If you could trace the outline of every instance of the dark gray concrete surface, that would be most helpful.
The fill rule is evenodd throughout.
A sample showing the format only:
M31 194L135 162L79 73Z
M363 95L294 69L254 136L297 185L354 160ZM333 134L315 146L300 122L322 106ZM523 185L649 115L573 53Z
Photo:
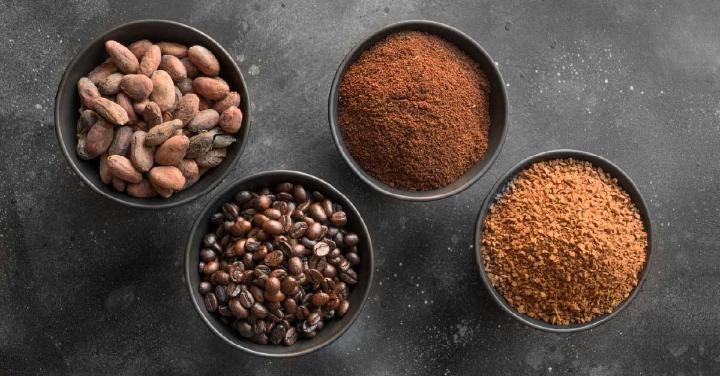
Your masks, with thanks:
M720 373L720 274L719 197L720 81L720 1L610 1L365 1L313 3L288 1L243 1L126 1L0 2L0 125L0 199L0 374L176 374L297 375L326 374L383 375L555 374L592 375L711 375ZM248 148L227 181L268 169L295 169L321 176L349 195L366 218L376 246L377 272L371 296L360 319L340 340L315 354L289 360L261 359L230 348L207 329L192 308L183 280L183 248L193 217L210 197L176 209L152 212L130 209L106 200L83 185L62 157L55 136L52 109L57 85L68 62L93 37L118 24L142 18L163 18L187 23L209 33L233 54L248 79L255 119ZM524 157L553 148L578 148L612 159L634 178L652 210L657 242L652 270L635 301L614 320L587 332L568 335L547 334L515 323L495 305L481 284L474 261L473 224L483 198L500 174ZM332 143L327 120L327 95L334 72L346 52L367 34L384 25L404 19L430 19L456 26L479 41L497 61L508 85L511 126L504 149L490 172L463 194L433 203L406 203L373 192L348 170Z

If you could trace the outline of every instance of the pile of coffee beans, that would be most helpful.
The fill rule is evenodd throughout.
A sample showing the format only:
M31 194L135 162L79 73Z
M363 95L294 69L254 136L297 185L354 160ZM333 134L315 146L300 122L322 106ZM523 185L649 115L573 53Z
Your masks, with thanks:
M324 327L325 321L346 314L350 306L349 296L351 287L357 283L358 277L354 269L360 262L357 246L360 240L358 235L345 229L348 220L343 208L317 191L309 192L301 185L287 182L278 185L274 190L263 188L256 192L241 191L209 219L215 229L204 236L198 267L201 278L199 291L204 297L205 308L210 312L216 313L223 322L236 330L241 336L259 344L293 345L299 337L312 338Z
M111 185L115 190L140 198L159 196L169 198L174 192L186 189L198 181L205 172L219 165L227 155L227 148L236 141L235 134L241 129L243 116L239 108L241 97L220 76L220 63L211 51L200 45L187 46L169 42L136 41L127 47L110 39L105 44L108 59L79 80L77 85L81 106L77 129L77 155L84 160L99 160L99 174L103 183Z

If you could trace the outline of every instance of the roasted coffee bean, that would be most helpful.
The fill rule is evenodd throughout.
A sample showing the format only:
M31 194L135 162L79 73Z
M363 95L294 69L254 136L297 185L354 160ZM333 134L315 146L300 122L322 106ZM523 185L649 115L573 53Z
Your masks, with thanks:
M233 315L232 313L227 306L223 305L221 306L219 306L217 311L221 316L226 317L232 317Z
M283 344L287 346L292 346L297 340L297 332L295 327L289 327L286 332L283 340Z
M344 245L344 234L341 232L337 232L333 237L333 241L338 245Z
M200 294L204 295L212 291L213 289L213 285L209 282L204 281L200 283L199 287L198 291L199 289Z
M222 209L223 213L228 220L235 220L239 215L240 211L238 206L234 203L228 202L223 205Z
M253 258L253 254L248 252L249 253L245 253L242 257L242 261L246 269L252 269L255 265Z
M262 194L257 197L255 201L255 209L261 211L262 211L270 207L272 203L270 197L266 194Z
M279 279L275 277L269 277L265 280L264 287L265 291L269 293L273 294L279 291L281 286L281 284L280 279Z
M295 201L300 202L306 202L308 198L307 193L303 186L299 184L295 184L293 188L293 194Z
M272 293L265 291L265 300L271 303L278 303L284 300L285 299L285 295L283 292L279 291Z
M316 286L318 286L321 284L324 277L322 275L318 270L314 269L310 269L305 272L305 273L307 280L312 284Z
M275 326L270 333L269 338L270 343L274 344L276 345L281 343L284 339L287 331L284 325L275 325Z
M317 292L313 294L311 301L312 305L320 307L324 306L327 302L329 298L329 294L322 292Z
M274 267L280 266L283 262L284 260L284 256L282 252L283 251L277 250L267 254L264 259L264 262L267 266Z
M257 226L261 226L270 219L263 214L261 213L257 213L253 216L252 220L252 224L253 224Z
M287 277L288 273L287 274L287 270L280 268L273 270L270 274L271 277L274 277L278 279L279 280L281 280Z
M283 303L284 308L287 313L294 314L297 309L297 304L294 299L289 298L291 299L286 299Z
M217 310L218 306L218 300L214 293L210 292L205 295L205 299L204 301L206 309L210 312L214 312Z
M333 212L333 206L332 201L328 200L330 199L324 199L326 200L322 200L321 205L326 217L329 218L332 216Z
M251 252L257 252L263 244L261 242L254 238L248 238L245 243L245 247L246 251Z
M253 199L253 195L251 192L247 191L239 191L235 196L235 202L239 205L243 205Z
M344 237L344 243L347 247L351 247L355 246L359 243L359 239L357 235L353 233L347 233Z
M350 263L350 266L355 266L359 265L360 261L360 258L358 254L354 252L349 252L344 255L345 259Z
M325 277L332 278L336 277L337 273L336 269L332 264L326 263L325 268L322 269L321 272Z
M290 232L289 230L289 235L291 238L298 239L302 237L306 234L306 232L308 229L308 225L304 222L297 222L292 225Z
M291 257L293 252L293 247L287 242L283 241L278 244L278 247L285 257Z
M214 293L217 299L219 304L226 304L228 299L224 286L218 285L217 285L214 291Z
M209 275L211 275L217 271L218 271L220 267L220 263L215 260L206 263L204 268L203 269L203 273Z
M210 247L214 245L217 241L217 238L215 234L213 233L207 233L203 239L203 243L205 247Z
M325 198L323 194L321 192L317 191L313 191L312 193L312 197L315 201L320 202L322 202Z
M329 310L334 310L338 308L341 301L339 297L335 294L334 293L329 295L328 301L326 302L325 307Z
M319 222L323 222L327 220L327 216L321 205L321 204L316 202L316 203L311 204L308 210L309 210L309 215L315 220Z
M330 220L333 226L339 227L343 227L347 224L347 220L346 213L342 211L337 211L339 212L335 212L331 215Z
M240 320L235 324L236 329L241 336L245 338L249 338L253 336L254 336L253 328L251 324L244 320Z
M298 275L302 273L303 269L302 262L300 258L298 257L291 257L288 262L288 270L291 275Z
M239 299L234 298L229 301L228 306L233 315L238 318L243 319L247 318L249 315L249 311L241 304Z
M240 302L245 309L249 309L254 305L255 301L255 300L251 292L244 286L242 286L241 291L238 297Z
M235 298L240 295L241 289L240 284L234 283L232 282L225 287L226 294L227 294L229 298Z
M267 309L266 308L262 303L257 302L251 307L250 311L251 315L257 318L263 319L263 318L267 317L268 313Z
M263 303L264 301L264 293L261 289L261 288L255 285L253 285L248 288L256 302Z
M305 237L311 240L315 240L319 238L321 234L322 230L322 226L319 222L315 222L307 227L307 231L305 233Z
M302 245L307 248L311 250L314 246L316 242L306 237L303 237L302 240Z
M269 234L274 235L279 235L283 233L284 228L283 224L276 220L271 219L266 221L262 224L263 231L264 231Z
M338 316L340 317L344 316L347 312L350 306L350 304L349 300L342 300L335 311Z
M266 217L273 220L277 220L282 216L282 212L280 210L273 208L269 208L265 210L264 209L263 213Z
M292 255L290 256L297 257L303 257L309 254L311 252L303 245L305 244L296 244L293 248Z
M297 291L299 283L293 278L291 277L287 278L286 278L281 281L281 291L287 295L291 295L293 294Z
M356 272L352 269L348 269L347 271L341 271L339 274L339 278L344 282L351 285L357 283L357 276Z
M323 257L327 255L330 251L330 247L327 243L320 241L322 242L318 242L314 245L313 250L314 255L318 256L319 257Z
M204 261L206 262L213 261L216 259L216 255L214 251L210 249L206 248L205 248L201 250L200 254L200 258Z
M276 186L276 192L286 192L288 193L293 191L294 186L292 183L288 182L285 182L281 183Z
M290 204L288 202L284 201L275 201L272 205L272 209L279 211L280 215L288 214L290 213L289 208L290 208Z
M223 285L227 285L230 281L230 277L228 273L223 270L219 270L217 271L211 275L211 281L215 284Z

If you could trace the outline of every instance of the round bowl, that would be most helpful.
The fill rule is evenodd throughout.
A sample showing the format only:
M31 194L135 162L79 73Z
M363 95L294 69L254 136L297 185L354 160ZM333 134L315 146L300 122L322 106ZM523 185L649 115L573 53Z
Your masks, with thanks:
M219 184L230 171L241 154L247 142L251 120L248 92L242 73L230 54L208 35L194 28L177 22L162 20L143 20L123 24L99 36L74 57L68 66L60 82L55 101L55 118L57 135L60 147L65 157L74 170L86 184L99 194L116 202L133 207L153 209L168 208L189 202L205 194ZM142 39L177 42L189 45L196 44L202 45L213 52L221 64L220 76L227 81L231 88L239 93L242 99L240 106L244 116L241 130L236 136L238 141L229 148L225 161L220 165L210 170L195 184L186 190L177 192L170 199L156 198L136 198L114 190L111 186L103 184L98 174L98 160L84 161L76 155L76 122L79 116L80 101L77 90L77 82L108 57L104 47L104 42L111 39L126 44Z
M195 309L213 333L232 346L255 355L277 358L293 357L303 355L320 349L328 345L341 336L359 316L369 294L372 283L374 266L372 244L368 230L359 212L349 199L328 183L314 176L296 171L277 170L259 173L242 179L225 188L201 211L192 228L185 253L185 280ZM209 221L211 214L220 211L222 204L233 199L236 192L243 190L255 190L265 187L274 187L279 183L287 181L304 185L308 191L317 190L327 197L343 206L348 218L348 229L356 233L361 240L358 246L358 252L362 261L357 270L358 282L352 289L350 296L351 305L347 313L340 319L328 320L323 329L318 331L313 339L300 338L293 346L273 345L260 345L243 338L235 331L221 322L219 318L205 309L203 296L199 293L198 288L201 279L198 272L199 254L203 237L211 228Z
M507 131L508 105L504 82L494 61L486 51L468 35L448 25L431 21L413 20L392 24L373 33L349 52L339 66L332 83L329 98L329 122L334 141L342 157L354 172L368 185L379 192L395 198L412 201L428 201L440 199L459 193L474 183L491 167L501 150ZM490 107L491 123L488 136L488 148L485 156L461 176L449 185L435 190L419 191L410 191L398 189L390 186L370 175L356 162L343 142L342 131L338 123L339 87L346 72L365 50L390 35L402 31L419 31L436 35L454 44L477 63L486 75L491 86Z
M650 214L647 206L638 189L629 176L617 166L605 158L587 152L565 149L560 149L541 153L530 157L520 162L505 173L494 186L484 200L477 219L475 234L475 240L476 260L483 283L497 304L512 317L531 327L551 332L562 333L576 332L592 328L608 321L619 314L622 310L626 308L637 294L644 281L649 269L653 247ZM534 163L543 161L570 158L591 162L593 166L601 168L615 178L620 186L628 193L638 210L646 230L648 238L648 244L645 265L639 276L638 284L629 296L610 313L598 316L589 322L580 324L556 325L521 314L505 300L503 296L493 287L486 273L482 255L481 243L482 239L483 224L491 206L506 187L519 173Z

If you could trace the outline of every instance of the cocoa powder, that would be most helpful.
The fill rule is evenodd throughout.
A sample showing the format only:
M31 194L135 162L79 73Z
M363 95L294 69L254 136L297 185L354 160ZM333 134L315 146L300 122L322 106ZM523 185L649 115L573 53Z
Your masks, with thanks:
M570 159L559 159L534 164L519 174L510 184L506 191L492 207L484 221L481 250L486 272L491 283L518 312L554 324L584 323L602 314L610 313L629 296L638 283L638 276L645 265L648 237L638 211L628 195L609 174L587 162Z
M489 105L490 88L487 78L476 63L453 44L437 36L411 31L393 34L366 50L345 74L339 89L339 122L346 147L360 166L372 176L395 188L413 191L437 189L452 183L485 155L490 122Z

